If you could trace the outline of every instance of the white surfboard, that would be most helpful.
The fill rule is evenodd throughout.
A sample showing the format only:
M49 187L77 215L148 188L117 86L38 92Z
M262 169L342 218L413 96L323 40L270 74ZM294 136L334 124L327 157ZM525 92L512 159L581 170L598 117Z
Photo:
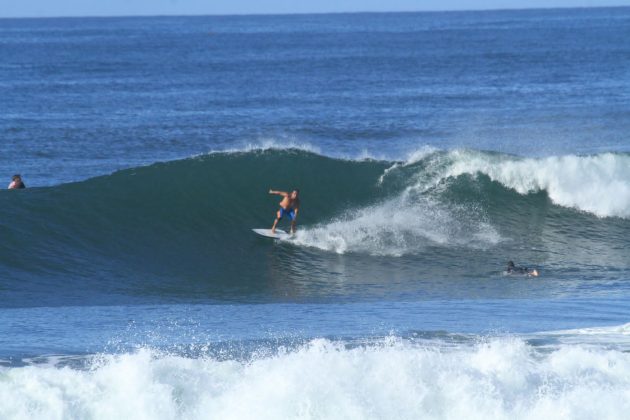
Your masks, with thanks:
M283 230L279 229L276 229L275 233L271 233L271 229L252 229L253 231L259 235L266 237L277 239L287 239L291 238L292 235Z

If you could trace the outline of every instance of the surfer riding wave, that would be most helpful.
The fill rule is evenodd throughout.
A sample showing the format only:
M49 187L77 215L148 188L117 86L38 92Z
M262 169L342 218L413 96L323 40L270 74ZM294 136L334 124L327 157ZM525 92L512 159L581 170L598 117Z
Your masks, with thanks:
M290 193L282 191L276 191L270 189L269 194L281 195L283 198L279 204L280 208L277 212L276 218L270 231L275 234L275 231L278 223L284 216L288 216L291 221L291 233L295 233L296 227L296 223L300 205L299 194L299 190L295 189Z

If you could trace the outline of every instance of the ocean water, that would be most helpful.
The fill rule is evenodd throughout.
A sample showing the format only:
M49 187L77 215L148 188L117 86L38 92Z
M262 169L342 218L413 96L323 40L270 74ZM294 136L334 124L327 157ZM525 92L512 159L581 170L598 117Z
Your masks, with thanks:
M630 407L630 7L480 12L259 16L50 19L0 19L0 177L21 173L28 189L0 192L0 419L182 419L231 418L622 419ZM271 226L278 199L268 189L301 189L302 201L297 234L291 240L274 241L256 236L250 229ZM505 275L507 260L540 270L540 278Z

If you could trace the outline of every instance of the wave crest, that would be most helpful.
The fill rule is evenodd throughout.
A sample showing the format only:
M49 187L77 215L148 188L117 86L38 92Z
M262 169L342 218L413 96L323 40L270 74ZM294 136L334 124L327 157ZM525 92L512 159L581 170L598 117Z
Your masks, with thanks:
M583 211L602 217L630 218L630 156L623 154L606 153L590 156L568 155L535 159L531 158L519 158L475 152L456 151L449 153L453 163L443 172L442 177L455 177L465 174L483 174L506 187L523 194L540 191L545 191L554 204Z

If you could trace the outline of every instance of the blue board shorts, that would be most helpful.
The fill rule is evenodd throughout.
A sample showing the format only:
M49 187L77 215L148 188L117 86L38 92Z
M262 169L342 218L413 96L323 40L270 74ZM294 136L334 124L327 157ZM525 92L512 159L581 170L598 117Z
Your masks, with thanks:
M279 219L282 219L285 215L289 217L291 221L294 221L295 219L295 209L291 208L287 209L280 207L280 215Z

